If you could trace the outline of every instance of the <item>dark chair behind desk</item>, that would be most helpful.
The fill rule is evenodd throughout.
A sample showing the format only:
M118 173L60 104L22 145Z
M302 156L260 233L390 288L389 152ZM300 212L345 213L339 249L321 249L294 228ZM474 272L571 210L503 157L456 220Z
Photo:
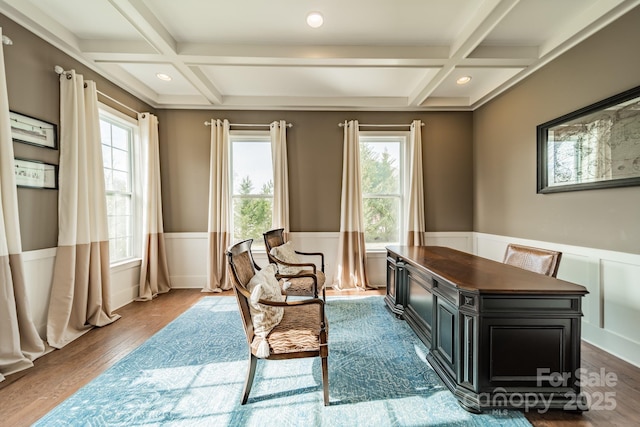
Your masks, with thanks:
M562 252L555 251L513 244L509 244L506 250L503 262L507 264L548 276L556 277L560 261L562 256Z

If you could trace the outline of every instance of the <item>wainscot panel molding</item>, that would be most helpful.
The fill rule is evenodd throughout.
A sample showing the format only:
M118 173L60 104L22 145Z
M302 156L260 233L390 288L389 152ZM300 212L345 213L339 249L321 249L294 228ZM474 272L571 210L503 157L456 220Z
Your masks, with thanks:
M141 259L135 259L133 260L124 262L111 267L111 309L115 310L133 301L139 294L139 284Z
M24 270L26 289L26 293L29 300L30 308L34 323L41 338L46 339L46 329L48 308L50 297L57 247L23 252L22 257L24 264Z
M184 233L165 233L165 241L167 253L167 259L171 285L172 288L204 288L207 278L208 232L186 232Z
M207 259L208 245L206 232L187 232L183 233L165 233L166 247L172 288L203 288L207 279ZM335 269L339 239L339 232L291 232L289 238L297 250L312 252L323 252L325 256L325 271L327 282L331 285ZM473 232L426 232L426 244L433 245L448 246L463 251L472 253L473 247ZM386 254L384 250L367 252L367 270L371 286L383 288L386 284ZM261 266L265 266L268 262L264 249L256 248L253 252L256 263ZM318 259L316 266L320 267Z
M23 252L24 270L27 296L29 300L30 308L34 323L41 338L46 339L46 329L48 310L54 271L57 247ZM111 309L115 310L133 301L138 295L138 285L140 269L140 260L137 259L111 267Z
M586 287L590 293L583 299L582 339L637 366L640 366L640 331L637 327L640 322L640 255L627 253L532 240L480 233L474 233L474 250L476 255L502 262L508 242L562 251L562 256L557 277Z

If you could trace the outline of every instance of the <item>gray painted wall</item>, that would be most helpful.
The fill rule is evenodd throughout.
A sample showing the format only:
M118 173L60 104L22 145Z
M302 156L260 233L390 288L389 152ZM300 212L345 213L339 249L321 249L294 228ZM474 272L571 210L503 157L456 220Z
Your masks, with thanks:
M210 128L203 122L218 118L227 118L233 123L266 123L282 119L294 124L287 132L290 195L290 230L300 232L339 232L342 167L343 130L337 124L347 119L356 119L363 123L408 124L414 119L419 119L426 123L422 130L426 221L427 231L471 231L473 222L472 201L472 112L357 112L243 111L208 111L165 110L159 111L162 179L165 232L188 232L207 231Z
M291 193L291 227L293 231L338 231L342 150L342 132L337 123L349 118L368 123L406 123L419 118L427 124L423 129L426 221L427 231L475 231L636 253L640 253L640 187L542 195L536 194L536 125L640 84L640 58L635 45L640 38L640 9L637 9L571 50L495 100L474 112L364 112L159 110L165 227L166 232L206 231L209 147L209 128L202 123L212 118L227 118L234 122L264 123L282 118L295 124L288 134ZM151 110L145 104L0 14L0 25L15 44L4 49L10 109L57 124L59 120L58 79L53 70L54 64L73 69L96 81L101 91L140 111ZM57 191L18 189L23 250L55 247L57 243ZM57 164L59 152L15 143L16 156Z
M474 188L475 200L474 231L640 254L640 187L634 187L568 192L542 195L536 193L536 126L540 124L624 91L640 85L640 56L637 51L640 38L640 7L631 12L552 62L501 96L474 112Z
M59 127L60 105L58 76L54 71L54 66L59 65L66 69L74 69L88 79L95 81L100 91L139 111L155 111L147 105L83 65L4 16L0 14L0 25L4 34L13 39L14 45L4 47L4 54L9 106L11 110L52 123ZM22 245L24 251L54 247L57 247L58 229L58 190L18 188L18 199ZM57 165L59 161L59 150L38 147L16 142L14 146L15 157L40 161ZM98 98L117 109L117 104ZM124 114L132 114L124 110Z

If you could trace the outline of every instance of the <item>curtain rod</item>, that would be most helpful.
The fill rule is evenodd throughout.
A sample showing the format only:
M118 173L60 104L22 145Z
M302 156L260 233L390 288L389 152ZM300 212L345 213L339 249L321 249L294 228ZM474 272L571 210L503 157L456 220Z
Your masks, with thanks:
M359 127L409 127L413 124L359 124ZM344 127L346 123L338 123L339 128L340 127ZM425 125L425 123L421 123L421 127Z
M271 124L253 124L233 123L228 124L231 126L250 127L270 127ZM210 121L206 121L205 120L204 125L208 126L212 125ZM286 126L290 128L293 126L292 123L286 123Z
M137 115L141 114L141 113L108 95L96 89L97 93L103 97L106 98L122 107L132 112ZM66 72L61 66L57 65L53 68L55 72L60 75L66 73Z

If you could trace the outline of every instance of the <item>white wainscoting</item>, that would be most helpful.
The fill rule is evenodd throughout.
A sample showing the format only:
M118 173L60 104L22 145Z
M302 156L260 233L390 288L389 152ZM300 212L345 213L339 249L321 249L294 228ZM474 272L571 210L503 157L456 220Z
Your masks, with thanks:
M480 233L474 233L474 248L477 255L501 262L507 245L510 242L561 251L563 253L557 277L586 287L589 293L583 300L582 338L587 341L635 365L640 367L640 329L636 326L640 324L640 255L575 246Z
M203 288L207 279L207 255L208 251L207 234L203 232L197 233L169 233L165 234L170 275L173 288ZM334 274L339 240L339 232L292 232L289 237L296 249L305 252L322 252L325 256L325 272L327 279L327 283L331 283ZM471 253L473 248L473 232L433 232L426 234L427 245L435 245L448 246ZM386 283L386 253L383 249L367 253L367 271L371 286L384 287ZM263 266L268 263L266 254L263 249L253 249L254 259L258 265ZM308 260L316 263L319 268L319 258L308 258Z
M24 264L24 269L27 298L28 296L33 321L41 338L46 339L46 331L47 317L55 264L56 248L45 249L23 252L22 256ZM112 311L131 302L138 294L138 285L140 269L140 260L138 259L112 267L111 272L111 305Z
M635 365L640 367L640 331L637 327L640 322L640 255L473 232L426 232L427 245L447 246L498 261L502 260L507 244L511 242L562 251L563 255L557 278L584 285L590 293L583 299L583 312L582 333L583 339ZM203 288L206 282L207 254L208 250L207 233L165 233L172 288ZM46 321L54 267L56 248L23 252L25 277L32 315L38 331L43 338L46 333ZM301 232L291 234L291 239L298 250L325 252L325 270L329 284L333 275L337 253L339 232ZM138 294L138 284L140 261L137 260L112 267L112 282L111 303L114 310L131 302ZM383 250L367 254L367 267L370 281L373 286L384 286L386 281L386 255ZM266 265L267 259L265 251L255 250L254 256L258 265Z
M56 248L45 249L23 252L22 256L24 268L26 291L30 306L32 318L40 336L44 339L46 336L46 329L48 308L50 297L56 252Z

